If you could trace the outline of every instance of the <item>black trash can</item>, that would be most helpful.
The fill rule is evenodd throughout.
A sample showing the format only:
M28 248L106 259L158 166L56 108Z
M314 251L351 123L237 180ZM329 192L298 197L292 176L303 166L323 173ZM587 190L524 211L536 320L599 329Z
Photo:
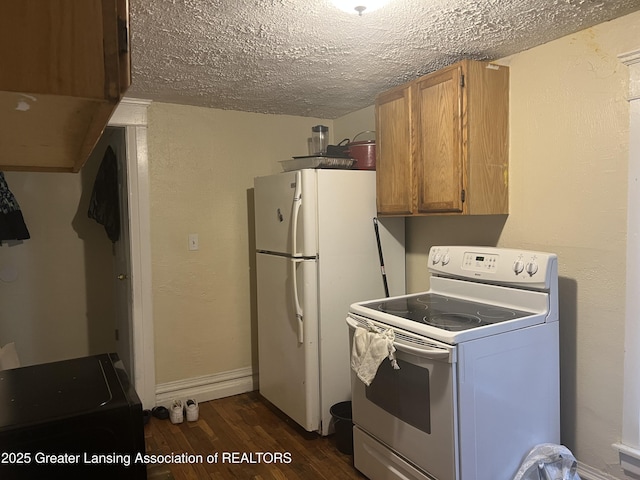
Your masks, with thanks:
M353 455L353 434L352 411L352 401L346 401L335 404L329 409L334 422L336 445L337 449L342 453L349 455Z

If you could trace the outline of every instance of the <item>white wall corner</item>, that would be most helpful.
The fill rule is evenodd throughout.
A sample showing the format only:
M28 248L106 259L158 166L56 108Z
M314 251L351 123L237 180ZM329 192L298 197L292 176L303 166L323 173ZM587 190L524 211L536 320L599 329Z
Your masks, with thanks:
M258 377L251 367L247 367L226 372L176 381L157 385L156 390L156 404L169 408L174 399L194 399L199 402L203 402L254 391L258 389Z

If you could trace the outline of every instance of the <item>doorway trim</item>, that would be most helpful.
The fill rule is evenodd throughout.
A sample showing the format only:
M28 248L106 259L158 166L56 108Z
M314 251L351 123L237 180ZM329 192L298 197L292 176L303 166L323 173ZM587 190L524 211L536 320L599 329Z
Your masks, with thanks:
M152 101L146 100L125 98L119 104L107 126L124 127L127 155L127 192L129 201L130 259L132 338L133 366L134 387L143 404L143 408L152 408L155 404L155 361L152 305L149 183L147 132L147 110Z
M637 293L640 288L640 274L637 269L640 264L640 248L638 244L638 238L640 234L640 209L637 204L640 199L640 186L637 181L640 174L640 82L640 48L618 56L619 60L629 68L629 89L628 96L630 117L629 122L629 148L627 208L626 293L625 341L624 350L623 411L621 441L612 445L619 453L620 464L626 474L635 478L640 475L640 349L640 328L637 323L640 312L640 300Z

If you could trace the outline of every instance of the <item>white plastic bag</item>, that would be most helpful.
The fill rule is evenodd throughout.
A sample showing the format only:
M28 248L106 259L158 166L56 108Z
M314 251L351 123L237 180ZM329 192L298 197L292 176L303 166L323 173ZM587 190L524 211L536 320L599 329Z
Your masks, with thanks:
M577 462L571 451L564 446L549 443L538 445L531 450L525 459L513 480L580 480L577 470Z

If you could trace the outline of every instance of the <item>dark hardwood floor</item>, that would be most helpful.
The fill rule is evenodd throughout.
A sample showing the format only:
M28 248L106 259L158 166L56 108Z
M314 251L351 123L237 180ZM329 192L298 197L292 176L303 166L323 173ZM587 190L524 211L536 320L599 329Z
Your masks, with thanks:
M366 479L352 466L352 457L341 453L336 449L334 436L324 437L306 432L267 401L257 391L200 404L199 421L174 425L168 420L152 418L145 427L146 450L149 455L173 455L178 463L159 463L148 468L148 480L217 479L293 480L338 479ZM192 455L192 458L175 458L182 454Z

